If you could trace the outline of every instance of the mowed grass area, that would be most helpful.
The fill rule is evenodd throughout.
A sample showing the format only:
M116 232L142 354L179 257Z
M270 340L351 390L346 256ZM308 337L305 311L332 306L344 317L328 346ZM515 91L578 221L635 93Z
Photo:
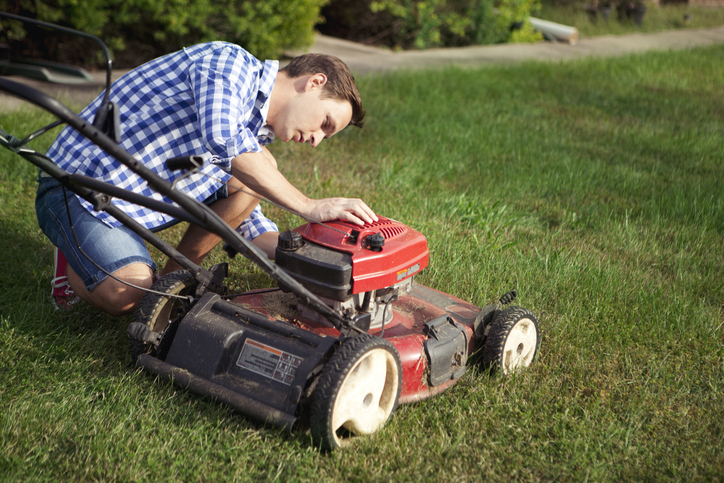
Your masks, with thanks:
M647 54L613 59L378 75L359 79L369 117L364 130L349 129L317 148L273 144L282 170L310 196L361 196L379 213L405 222L427 235L431 251L430 266L417 280L482 306L515 287L519 304L539 315L543 339L538 361L525 373L508 378L491 375L474 365L457 385L439 397L401 408L382 432L329 456L316 451L307 432L290 435L252 423L231 410L132 369L126 350L126 318L114 319L84 307L58 314L48 300L53 251L35 224L33 168L4 150L0 155L0 262L0 480L128 481L367 481L590 480L709 481L724 478L724 137L724 45L681 52ZM232 284L239 289L273 285L266 276L243 260L232 261ZM19 135L50 120L30 108L22 113L0 115L0 127ZM265 209L284 229L301 221L272 207ZM210 262L224 259L219 250Z

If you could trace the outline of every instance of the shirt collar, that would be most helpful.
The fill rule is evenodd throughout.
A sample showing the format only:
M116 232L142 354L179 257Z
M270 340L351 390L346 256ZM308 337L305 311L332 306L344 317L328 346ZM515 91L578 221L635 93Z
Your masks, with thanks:
M275 136L266 123L270 102L270 96L278 74L279 63L274 59L265 61L263 70L260 81L259 90L259 94L256 101L262 120L262 127L258 130L257 138L263 138L267 142L272 142Z

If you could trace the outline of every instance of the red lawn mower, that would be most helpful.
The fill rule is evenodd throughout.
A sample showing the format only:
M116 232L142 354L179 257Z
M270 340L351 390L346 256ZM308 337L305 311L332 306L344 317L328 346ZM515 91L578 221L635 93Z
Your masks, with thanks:
M341 221L326 223L311 222L280 234L274 263L209 210L145 168L117 144L118 126L114 120L114 105L108 100L111 61L108 55L107 95L92 125L51 97L19 83L0 78L0 89L34 103L55 115L59 121L21 140L0 129L0 144L30 161L70 189L113 216L186 269L163 276L144 297L128 328L131 356L140 368L172 380L176 384L229 405L250 418L289 430L309 426L316 445L328 451L344 446L356 436L371 435L383 427L399 403L419 401L448 389L465 373L469 355L481 350L483 362L506 375L531 364L539 350L540 332L535 315L520 307L503 308L515 299L514 290L504 295L497 302L482 309L457 298L413 282L415 276L428 266L429 252L424 235L399 222L381 216L377 222L360 227ZM224 282L229 265L222 264L206 269L195 264L112 205L112 197L122 198L201 226L221 237L231 257L239 253L249 258L278 282L278 287L228 296ZM66 173L43 155L25 147L25 143L62 122L72 126L143 178L157 191L173 200L178 206L152 200L84 176ZM197 156L169 159L169 165L192 171L200 166ZM107 54L105 47L95 36L69 31L97 41Z
M310 223L280 234L275 263L329 307L354 323L341 327L307 302L306 296L280 283L280 289L252 291L229 299L213 292L191 301L147 293L129 328L132 352L139 366L202 394L212 396L261 421L291 429L300 423L310 425L315 442L327 450L343 446L352 436L373 434L384 425L398 404L419 401L448 389L464 374L469 355L482 348L484 362L507 374L532 363L539 346L539 325L533 313L519 307L501 308L514 300L515 292L508 293L496 304L481 309L455 297L413 282L415 276L427 266L429 253L424 235L401 223L381 216L377 222L360 227L341 221L322 224ZM199 283L185 270L162 278L152 289L174 295L193 294Z

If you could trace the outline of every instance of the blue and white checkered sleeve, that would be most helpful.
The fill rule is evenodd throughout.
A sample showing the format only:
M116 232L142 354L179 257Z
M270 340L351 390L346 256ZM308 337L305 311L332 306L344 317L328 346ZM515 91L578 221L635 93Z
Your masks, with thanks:
M262 149L253 133L247 128L242 128L246 114L243 109L253 105L256 97L254 69L256 60L243 50L230 47L217 48L212 54L201 57L190 69L189 76L198 112L198 126L208 150L221 165L228 165L231 159L245 152L260 152Z
M262 234L268 232L278 232L278 228L276 224L264 216L259 205L257 206L250 215L237 229L242 236L248 240L252 240Z

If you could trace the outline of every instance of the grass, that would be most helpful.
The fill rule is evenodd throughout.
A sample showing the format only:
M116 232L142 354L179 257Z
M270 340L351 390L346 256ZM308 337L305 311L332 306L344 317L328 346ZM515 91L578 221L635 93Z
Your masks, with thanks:
M606 21L600 13L593 17L586 11L586 7L594 2L584 2L579 5L563 6L543 5L540 12L532 15L546 20L576 27L583 38L606 35L620 35L640 32L647 33L676 29L694 29L718 27L724 24L724 8L716 8L683 4L671 4L659 6L649 3L641 26L628 19L619 22L615 7ZM684 15L689 15L690 19L686 20Z
M379 213L403 221L427 234L432 262L419 281L482 306L513 287L521 294L516 302L538 314L544 338L539 358L527 372L507 379L491 376L474 365L455 387L434 399L402 407L380 433L338 453L323 456L313 449L307 433L289 435L251 423L231 410L133 370L128 361L124 331L129 319L104 316L85 307L57 314L47 298L53 253L36 225L33 210L34 174L28 164L4 151L0 154L0 258L3 268L0 284L0 480L144 481L342 481L604 480L713 481L724 476L724 333L724 146L723 46L556 64L527 63L516 66L384 74L359 79L369 118L365 130L347 130L314 150L280 144L272 146L284 173L312 196L361 196ZM49 120L36 110L0 115L0 127L19 135ZM241 288L270 285L269 279L242 259L232 262L232 283ZM282 229L299 223L293 216L266 208Z

